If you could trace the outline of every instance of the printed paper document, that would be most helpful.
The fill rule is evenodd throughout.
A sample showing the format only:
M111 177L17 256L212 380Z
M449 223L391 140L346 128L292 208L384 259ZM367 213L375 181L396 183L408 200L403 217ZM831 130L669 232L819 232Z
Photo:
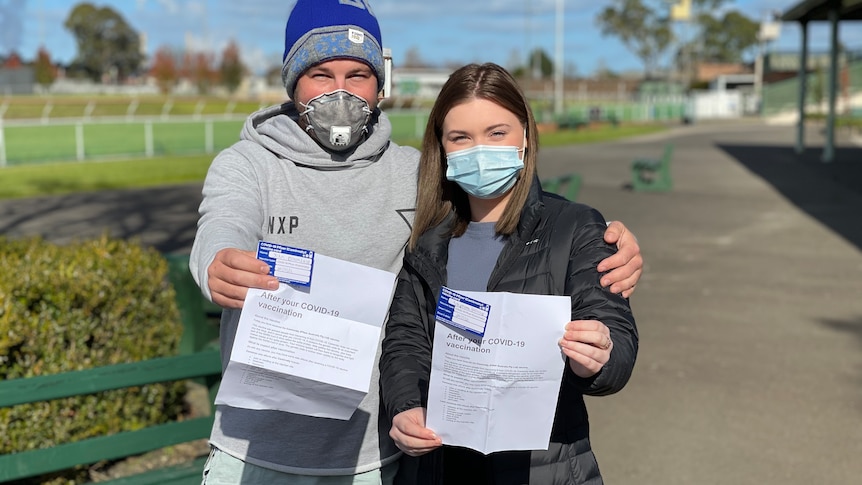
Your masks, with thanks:
M241 408L277 410L313 416L348 420L368 391L382 329L394 289L395 274L318 254L314 258L314 273L311 287L298 289L284 283L275 291L252 289L248 292L240 318L230 360L225 371L215 402Z
M564 367L564 360L558 343L571 316L571 302L570 297L460 291L456 292L491 306L484 336L480 337L472 333L437 322L435 328L426 425L441 437L444 444L468 447L486 454L504 450L530 450L547 449Z

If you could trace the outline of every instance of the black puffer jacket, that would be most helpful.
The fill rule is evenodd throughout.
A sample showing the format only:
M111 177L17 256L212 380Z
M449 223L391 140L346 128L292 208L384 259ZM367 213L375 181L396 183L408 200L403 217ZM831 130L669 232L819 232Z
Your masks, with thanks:
M488 291L540 294L569 294L572 299L572 319L596 319L608 326L614 343L610 360L599 373L588 379L578 378L566 364L548 450L494 453L490 456L492 484L601 484L602 479L590 446L588 417L583 395L601 396L621 390L631 375L638 348L638 335L628 301L602 288L596 268L601 260L614 253L615 249L604 242L605 221L598 212L584 205L572 203L541 191L536 181L521 216L517 232L508 238L488 282ZM389 316L380 364L382 401L390 419L402 411L427 405L427 389L430 372L436 303L447 276L450 217L442 224L425 232L415 250L406 253ZM403 456L396 483L443 484L444 450L439 449L418 458ZM564 261L567 249L569 263L566 271L552 270L552 261ZM569 248L551 247L551 241L572 241ZM553 274L565 275L565 284L555 284ZM554 230L571 232L566 237L552 236ZM461 449L445 447L447 457ZM558 218L566 210L570 216Z

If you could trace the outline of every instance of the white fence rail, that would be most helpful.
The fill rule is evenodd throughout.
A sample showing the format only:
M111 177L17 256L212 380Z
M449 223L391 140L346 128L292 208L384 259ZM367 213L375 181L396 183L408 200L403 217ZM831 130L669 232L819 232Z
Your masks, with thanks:
M120 117L93 119L37 120L0 120L0 168L11 165L73 160L80 161L93 158L139 156L152 157L157 155L178 154L212 153L237 141L245 115L192 116L178 117Z

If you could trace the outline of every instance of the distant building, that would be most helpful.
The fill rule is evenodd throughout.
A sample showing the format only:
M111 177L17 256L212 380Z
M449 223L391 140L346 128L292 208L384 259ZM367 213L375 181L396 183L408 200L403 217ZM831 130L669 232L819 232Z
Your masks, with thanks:
M775 52L769 53L764 56L764 69L765 73L778 72L789 72L798 73L801 56L799 52L794 51L792 52ZM830 56L828 52L813 53L809 52L808 55L806 70L810 72L820 69L825 70L829 68L830 62ZM838 59L839 66L846 64L848 56L847 52L838 52Z
M394 68L392 74L392 91L389 99L395 107L407 105L416 100L432 100L436 98L440 90L452 72L452 68ZM587 78L564 78L563 90L568 101L602 100L622 101L632 99L638 95L643 83L642 79L631 77L610 77L601 79ZM554 79L519 78L518 82L525 93L530 100L552 99L555 92ZM678 94L680 89L652 89L650 94L661 95Z
M711 83L721 76L734 75L740 75L753 74L753 69L746 65L741 63L717 63L701 62L697 64L696 79L701 82Z
M35 73L33 68L22 64L17 56L14 54L8 58L4 59L0 63L0 95L25 94L33 94L35 82Z
M682 96L685 95L685 85L679 81L653 80L643 80L638 86L638 94L641 99L647 99L653 97Z
M719 91L730 91L737 90L746 93L753 93L756 81L756 77L755 74L722 74L710 81L710 90Z
M392 98L399 98L435 99L443 85L449 77L452 71L451 69L417 68L395 68L392 72Z

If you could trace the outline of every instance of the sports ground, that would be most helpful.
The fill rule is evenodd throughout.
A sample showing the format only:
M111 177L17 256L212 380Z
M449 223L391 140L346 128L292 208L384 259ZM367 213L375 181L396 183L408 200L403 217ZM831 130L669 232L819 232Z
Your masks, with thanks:
M615 485L834 484L857 483L862 473L862 232L862 152L847 132L839 132L836 159L831 165L819 162L820 149L810 148L800 157L793 152L793 126L770 126L758 121L679 126L665 133L610 143L541 149L540 173L544 178L577 171L584 179L578 200L598 208L607 218L623 220L637 235L647 264L632 304L640 331L640 355L630 384L618 395L589 399L593 443L606 483ZM108 229L113 236L137 238L166 252L187 252L194 235L200 183L153 189L97 192L56 197L0 201L0 232L9 236L37 234L59 242L98 235ZM628 187L632 159L659 155L666 143L673 143L673 191L662 193L633 192ZM823 144L818 127L810 126L807 141L813 147Z

